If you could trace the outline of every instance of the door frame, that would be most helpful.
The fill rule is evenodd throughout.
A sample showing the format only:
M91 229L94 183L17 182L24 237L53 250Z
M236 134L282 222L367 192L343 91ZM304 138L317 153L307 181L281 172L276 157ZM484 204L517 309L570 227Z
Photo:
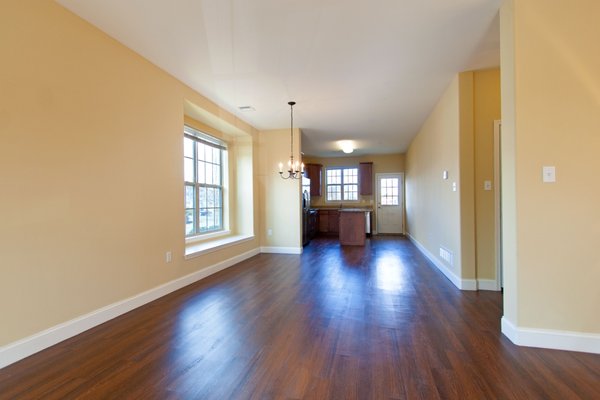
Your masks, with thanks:
M404 172L388 172L384 173L375 173L375 195L374 202L375 224L376 230L373 230L373 234L378 234L379 226L379 220L378 222L379 214L379 209L378 205L379 201L379 178L389 176L400 176L401 183L399 186L400 193L399 194L399 199L401 202L401 221L402 223L401 234L405 236L405 187L404 189L405 181L405 177Z
M495 191L494 195L495 221L495 231L496 239L495 243L496 251L495 263L496 281L496 290L500 291L503 287L503 274L502 241L502 210L501 193L502 189L501 180L501 132L502 124L501 120L494 120L494 179Z

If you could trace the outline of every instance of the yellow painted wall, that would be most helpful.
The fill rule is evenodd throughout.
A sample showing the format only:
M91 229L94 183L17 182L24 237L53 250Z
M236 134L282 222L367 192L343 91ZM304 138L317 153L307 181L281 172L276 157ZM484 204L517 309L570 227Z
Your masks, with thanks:
M474 91L473 72L463 72L458 75L459 85L459 155L459 177L458 193L460 200L460 233L461 250L460 278L474 280L476 276L476 252L474 176L475 172L474 153L475 149L474 142Z
M544 0L508 1L502 9L502 40L508 43L502 50L503 190L503 202L508 208L503 218L505 271L509 277L505 281L506 292L512 294L505 306L505 317L518 327L524 327L594 333L600 333L600 255L597 250L600 233L600 188L597 172L600 168L600 53L598 49L600 30L597 18L600 13L600 2L593 0L579 0L572 2L549 2ZM546 165L556 166L557 183L542 183L542 168Z
M301 180L290 179L286 180L282 179L278 172L278 164L283 162L285 171L289 159L290 131L285 129L259 132L259 143L260 151L259 162L260 210L261 219L260 236L261 246L265 247L288 248L301 250L302 246L301 229ZM294 140L295 160L299 160L300 136L300 130L295 129ZM271 229L271 236L267 233Z
M496 235L495 212L495 195L499 182L494 182L494 120L500 120L500 72L499 68L473 72L474 108L474 141L475 183L474 188L475 204L477 279L496 280ZM492 191L484 191L484 184L486 180L492 181Z
M0 346L32 334L258 247L257 239L190 260L184 261L182 132L185 100L191 102L257 140L256 131L95 28L51 1L15 1L3 1L0 16L0 166ZM173 251L173 262L165 264L165 253ZM257 232L259 216L256 209L253 221ZM258 159L258 150L253 145L254 160ZM256 184L253 199L258 202Z
M457 277L461 277L461 242L460 197L458 191L452 192L452 183L456 182L460 188L459 165L459 136L460 132L459 107L459 78L457 75L448 87L410 145L406 157L406 200L407 230L410 235L427 249L434 256L438 256L440 245L454 253L453 267L440 259ZM448 179L443 181L442 176L444 170L448 170Z

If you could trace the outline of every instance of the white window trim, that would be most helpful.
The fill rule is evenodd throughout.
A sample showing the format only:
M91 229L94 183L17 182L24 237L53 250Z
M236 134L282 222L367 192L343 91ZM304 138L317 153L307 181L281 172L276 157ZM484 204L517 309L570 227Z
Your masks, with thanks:
M325 202L328 203L360 203L360 172L358 166L330 166L325 168L325 190L324 188L325 194ZM327 179L327 170L334 170L337 169L357 169L357 200L348 200L344 199L340 200L328 200L327 191L328 182ZM343 171L342 173L342 197L343 195Z

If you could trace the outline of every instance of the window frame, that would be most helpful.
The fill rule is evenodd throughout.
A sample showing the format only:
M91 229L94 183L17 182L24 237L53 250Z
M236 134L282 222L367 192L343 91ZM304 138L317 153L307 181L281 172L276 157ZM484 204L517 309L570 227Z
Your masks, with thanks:
M226 189L225 185L226 177L223 175L227 173L226 163L227 157L227 144L220 139L210 135L186 124L183 131L184 133L184 204L184 230L186 239L205 237L209 237L220 234L226 231L225 216L225 195ZM218 172L219 182L215 183L199 182L198 175L199 167L199 163L206 165L218 166ZM210 209L219 214L219 225L207 230L201 230L201 222L202 210L208 210ZM193 174L192 181L186 180L185 167L186 159L190 159L185 150L185 139L193 140L193 153L191 158L193 166ZM200 194L203 189L217 189L219 193L218 202L216 196L214 198L213 207L201 207ZM218 163L201 158L198 153L198 149L200 144L219 150L219 159ZM193 209L193 228L192 232L188 233L188 211ZM187 192L189 187L193 188L193 207L187 207L188 203ZM214 205L218 203L218 207Z
M332 166L325 168L325 198L326 202L332 203L341 202L359 202L360 192L360 175L358 166ZM356 183L344 183L344 170L356 170ZM341 199L337 200L329 200L329 186L340 186L340 195ZM351 185L356 185L356 199L348 200L350 199L345 199L344 192L345 194L345 187ZM340 170L340 183L330 184L329 181L328 171L332 171L335 170Z

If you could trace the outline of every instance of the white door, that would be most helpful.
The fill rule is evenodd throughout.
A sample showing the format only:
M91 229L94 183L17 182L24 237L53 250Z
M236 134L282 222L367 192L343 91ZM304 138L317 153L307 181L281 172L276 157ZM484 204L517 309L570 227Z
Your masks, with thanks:
M403 173L382 173L376 174L377 186L377 232L387 234L399 234L403 233L403 194L404 178Z

